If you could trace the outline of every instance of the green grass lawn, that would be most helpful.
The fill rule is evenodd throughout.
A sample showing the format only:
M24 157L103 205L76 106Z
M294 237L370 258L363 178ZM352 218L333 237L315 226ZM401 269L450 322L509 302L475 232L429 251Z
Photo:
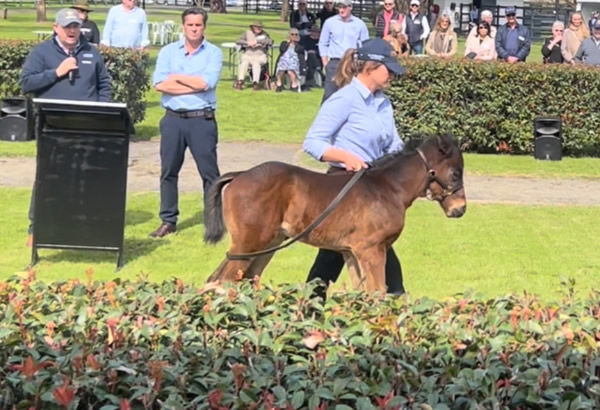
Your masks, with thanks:
M597 222L600 218L600 207L528 206L471 204L463 219L447 219L437 204L418 200L408 212L405 231L395 246L403 265L406 287L412 295L440 298L471 289L488 296L527 291L538 294L545 298L555 298L563 277L575 277L577 290L584 293L597 284L595 275L600 271L600 261L596 248ZM181 196L181 217L178 233L162 240L152 240L146 235L157 226L158 193L129 194L127 208L125 238L125 266L119 272L115 272L116 253L40 250L41 261L35 268L39 279L51 281L85 277L85 272L92 268L96 279L131 279L143 274L155 282L177 276L200 285L219 264L225 254L227 241L208 247L202 241L203 230L200 194L185 194ZM0 216L2 231L0 238L0 280L23 271L30 260L31 250L25 247L27 222L26 215L30 194L29 190L0 188L4 209ZM315 254L315 249L302 244L297 244L279 252L265 271L264 280L275 283L304 281ZM349 282L345 273L337 288L347 286Z

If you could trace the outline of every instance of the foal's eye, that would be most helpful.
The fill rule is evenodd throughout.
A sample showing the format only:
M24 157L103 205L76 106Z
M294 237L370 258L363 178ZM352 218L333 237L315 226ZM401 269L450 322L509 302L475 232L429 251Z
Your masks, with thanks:
M458 181L458 180L462 179L462 169L453 169L452 174L452 178L454 181Z

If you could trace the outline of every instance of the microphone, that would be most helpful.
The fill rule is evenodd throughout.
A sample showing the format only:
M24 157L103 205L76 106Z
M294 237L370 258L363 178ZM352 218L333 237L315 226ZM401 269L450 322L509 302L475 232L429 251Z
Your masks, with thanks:
M74 82L75 76L75 70L70 70L68 74L68 79L71 84L75 83ZM71 49L69 52L69 57L75 57L74 49Z

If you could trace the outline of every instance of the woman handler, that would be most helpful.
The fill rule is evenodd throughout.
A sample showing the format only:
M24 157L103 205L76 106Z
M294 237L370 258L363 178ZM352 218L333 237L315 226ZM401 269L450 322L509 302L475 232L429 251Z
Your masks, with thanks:
M355 172L368 166L367 164L387 154L402 150L404 144L398 135L393 116L393 111L390 101L382 92L389 86L395 75L403 75L405 71L396 60L392 47L385 40L377 38L364 42L360 48L347 50L339 64L335 80L339 90L323 103L316 118L308 132L303 147L308 154L321 161L329 162L331 166L327 173L340 172ZM336 281L344 265L343 256L338 252L320 249L307 280L322 279L326 284ZM391 246L387 251L385 272L388 293L399 294L404 293L400 263Z

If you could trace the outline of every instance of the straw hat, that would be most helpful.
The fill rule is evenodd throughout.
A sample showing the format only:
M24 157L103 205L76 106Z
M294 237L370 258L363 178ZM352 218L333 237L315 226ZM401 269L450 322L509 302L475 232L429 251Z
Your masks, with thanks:
M70 7L74 9L90 12L94 10L90 9L90 8L87 0L76 0L74 4Z

